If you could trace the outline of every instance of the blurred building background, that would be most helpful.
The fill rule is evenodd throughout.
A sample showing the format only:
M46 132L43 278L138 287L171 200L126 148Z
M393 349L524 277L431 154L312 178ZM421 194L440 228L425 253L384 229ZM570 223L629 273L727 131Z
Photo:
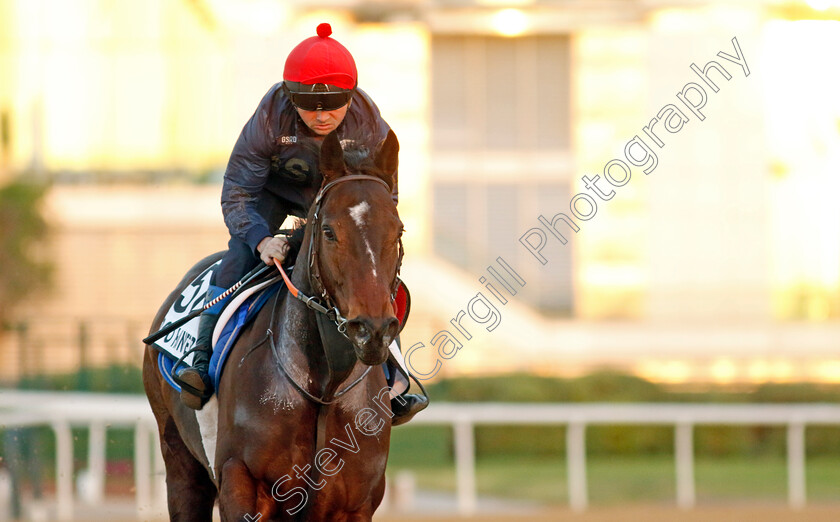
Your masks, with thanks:
M54 228L50 252L58 270L54 292L15 311L22 327L0 338L0 378L11 381L29 373L68 371L78 366L141 361L142 339L158 306L193 262L225 246L227 238L219 206L220 180L233 143L264 92L280 79L287 52L324 20L357 59L361 87L371 94L401 141L400 208L408 233L404 276L413 292L412 319L402 338L405 347L424 342L413 363L426 372L439 360L441 376L519 371L571 376L607 365L668 383L746 383L801 380L840 382L840 207L834 202L840 164L840 72L822 57L840 44L840 3L830 1L558 0L441 0L292 2L279 0L0 0L0 182L22 175L53 183L44 208ZM601 175L610 159L624 159L624 147L690 82L701 82L691 67L719 61L733 77L708 93L702 122L691 114L679 134L663 133L657 168L646 176L638 166L610 201L598 201L597 214L562 244L550 235L543 266L518 240L543 217L570 212L570 199L586 189L580 177ZM450 359L438 358L434 339L479 291L486 294L487 268L500 256L527 282L504 306L495 301L502 322L492 331L465 318L473 337ZM733 54L735 36L749 66L749 76L717 53Z

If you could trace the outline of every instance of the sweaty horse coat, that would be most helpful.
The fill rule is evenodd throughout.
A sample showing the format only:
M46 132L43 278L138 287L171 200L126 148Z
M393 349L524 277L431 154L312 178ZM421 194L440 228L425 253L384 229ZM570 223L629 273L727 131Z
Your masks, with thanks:
M171 520L208 521L217 495L223 520L370 520L384 493L384 474L390 436L390 411L384 374L369 369L383 363L398 328L391 301L401 254L399 243L402 227L391 194L398 146L391 132L369 162L351 166L352 173L366 176L350 176L336 135L326 137L320 153L325 185L340 180L326 194L322 191L317 215L310 211L304 244L291 280L300 292L332 304L344 319L354 352L337 364L326 359L315 311L287 294L273 306L266 306L235 344L216 396L199 412L187 409L159 375L153 347L147 347L144 363L144 383L158 426L167 475L168 500ZM215 259L207 257L190 271L163 305L151 328L155 331L182 287Z

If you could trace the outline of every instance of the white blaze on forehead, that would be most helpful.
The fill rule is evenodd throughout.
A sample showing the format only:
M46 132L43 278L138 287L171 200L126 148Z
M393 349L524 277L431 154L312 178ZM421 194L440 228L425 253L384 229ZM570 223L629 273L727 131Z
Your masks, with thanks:
M375 278L377 274L375 257L365 233L364 227L365 223L365 215L370 209L370 205L365 201L360 202L349 209L350 216L359 228L366 247L366 251L370 258L372 265L372 272Z
M362 201L362 202L350 208L349 211L351 217L358 226L361 227L365 224L364 218L365 214L369 211L370 207L366 201Z
M372 266L372 272L374 277L377 277L377 273L375 259L373 252L368 241L366 237L364 239L366 247L366 250L371 260Z

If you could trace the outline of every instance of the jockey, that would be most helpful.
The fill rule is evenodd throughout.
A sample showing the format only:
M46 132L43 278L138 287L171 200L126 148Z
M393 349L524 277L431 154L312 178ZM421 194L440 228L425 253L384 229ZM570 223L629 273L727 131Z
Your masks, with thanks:
M357 72L354 59L345 47L331 37L330 24L319 24L316 36L305 39L292 50L285 63L283 81L271 87L242 131L233 149L224 177L221 202L225 222L231 235L227 252L216 272L206 299L210 301L237 282L261 261L271 266L274 258L283 262L290 248L285 236L273 236L288 215L305 217L322 183L318 165L318 150L307 143L320 143L327 134L337 129L340 138L369 140L368 147L371 151L386 137L390 128L369 96L357 86ZM212 394L212 385L208 373L212 335L220 310L219 304L201 314L192 367L181 368L177 375L182 384L181 399L186 406L199 411ZM428 404L426 397L406 393L392 401L393 424L397 425L407 421ZM392 198L397 202L398 192L395 178ZM395 375L394 368L388 368L388 375Z

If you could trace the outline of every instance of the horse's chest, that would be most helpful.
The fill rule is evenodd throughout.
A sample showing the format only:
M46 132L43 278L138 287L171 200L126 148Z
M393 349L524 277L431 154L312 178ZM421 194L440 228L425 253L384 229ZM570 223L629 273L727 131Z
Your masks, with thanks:
M292 398L287 395L283 395L273 390L266 390L260 396L257 403L263 410L273 415L290 414L295 411L296 403ZM237 414L247 416L248 412L243 408L237 411ZM247 419L235 419L238 421Z

